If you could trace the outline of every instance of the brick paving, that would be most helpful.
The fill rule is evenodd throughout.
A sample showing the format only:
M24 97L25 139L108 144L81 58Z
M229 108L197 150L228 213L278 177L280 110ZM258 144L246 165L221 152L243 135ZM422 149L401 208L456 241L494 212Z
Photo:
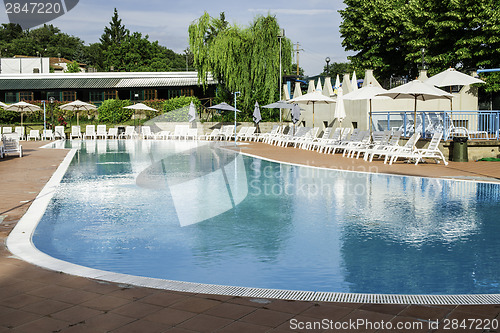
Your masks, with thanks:
M68 151L39 149L44 143L24 142L25 158L10 157L0 160L0 237L3 241L0 250L0 333L7 332L170 332L339 332L498 332L498 329L452 329L452 320L490 320L499 320L500 308L499 304L472 306L390 305L288 301L270 299L262 300L239 297L184 293L122 285L62 274L31 265L12 256L5 247L5 239L65 156ZM464 179L486 179L494 181L500 181L500 169L497 163L489 162L451 163L447 166L430 163L416 166L399 163L390 167L380 162L370 163L290 148L278 148L259 143L252 143L242 149L247 153L273 159L318 166L352 170L440 177L456 177ZM350 326L336 330L334 324L349 324L363 319L366 324L354 329ZM398 323L409 325L407 329L397 329ZM387 322L394 328L390 331Z

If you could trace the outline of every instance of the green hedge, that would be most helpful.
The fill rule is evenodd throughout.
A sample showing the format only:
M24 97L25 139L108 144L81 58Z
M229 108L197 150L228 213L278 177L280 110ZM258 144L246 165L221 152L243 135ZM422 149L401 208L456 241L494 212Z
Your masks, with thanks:
M122 100L110 99L103 102L101 106L98 109L99 118L99 122L104 123L119 123L124 122L131 119L132 115L134 114L134 110L128 109L123 108L132 104L130 100Z

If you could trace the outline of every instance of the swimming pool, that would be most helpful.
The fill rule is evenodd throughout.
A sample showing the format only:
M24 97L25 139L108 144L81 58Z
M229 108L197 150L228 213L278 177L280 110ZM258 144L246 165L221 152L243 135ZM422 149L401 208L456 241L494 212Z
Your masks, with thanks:
M89 267L126 274L210 284L264 288L356 293L413 294L480 294L499 293L500 268L496 264L500 258L499 224L500 202L499 185L493 184L324 170L276 163L246 156L210 145L185 142L119 141L73 142L81 146L33 235L33 242L38 249L56 258Z

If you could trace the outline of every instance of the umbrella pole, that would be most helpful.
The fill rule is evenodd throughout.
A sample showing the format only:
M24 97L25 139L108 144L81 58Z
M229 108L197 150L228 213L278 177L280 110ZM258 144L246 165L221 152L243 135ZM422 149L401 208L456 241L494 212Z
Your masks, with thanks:
M370 97L369 102L369 107L370 105L369 114L369 125L370 137L372 137L373 128L372 123L372 100Z

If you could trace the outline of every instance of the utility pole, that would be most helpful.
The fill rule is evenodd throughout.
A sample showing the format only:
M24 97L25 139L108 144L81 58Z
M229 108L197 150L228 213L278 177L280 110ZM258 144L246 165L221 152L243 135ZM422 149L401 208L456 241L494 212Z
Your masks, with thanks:
M296 75L299 76L299 53L300 51L304 51L303 49L299 49L299 42L297 42L296 47L296 62L297 66L296 71Z

